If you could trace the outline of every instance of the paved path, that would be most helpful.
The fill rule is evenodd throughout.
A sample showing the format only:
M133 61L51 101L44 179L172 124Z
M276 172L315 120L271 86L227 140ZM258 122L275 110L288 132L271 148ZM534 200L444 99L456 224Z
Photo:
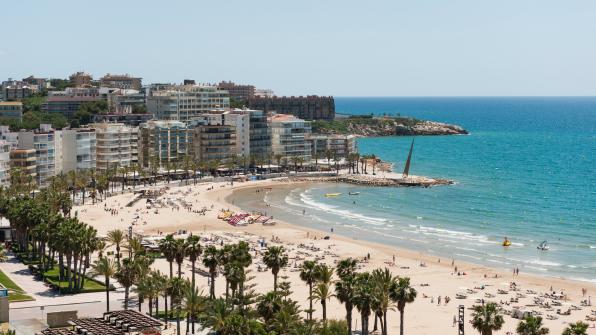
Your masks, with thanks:
M19 309L52 305L79 304L94 302L105 302L105 292L84 293L69 295L61 294L51 289L41 280L37 280L31 273L27 266L17 260L13 255L9 255L9 259L6 262L0 263L0 269L29 295L33 297L36 301L14 302L10 304L11 309ZM115 300L114 307L122 305L122 303L116 301L124 299L124 293L122 289L118 289L115 291L110 292L110 301ZM102 310L105 310L105 305Z

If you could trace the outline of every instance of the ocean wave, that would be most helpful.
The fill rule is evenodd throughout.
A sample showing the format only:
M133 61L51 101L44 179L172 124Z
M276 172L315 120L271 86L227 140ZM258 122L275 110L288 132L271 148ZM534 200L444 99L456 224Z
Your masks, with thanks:
M346 218L363 222L377 226L385 225L389 220L382 218L368 216L350 211L351 210L340 209L336 206L326 204L316 201L305 192L299 194L299 201L297 201L290 195L286 196L285 201L288 204L300 207L303 207L341 216L342 218Z

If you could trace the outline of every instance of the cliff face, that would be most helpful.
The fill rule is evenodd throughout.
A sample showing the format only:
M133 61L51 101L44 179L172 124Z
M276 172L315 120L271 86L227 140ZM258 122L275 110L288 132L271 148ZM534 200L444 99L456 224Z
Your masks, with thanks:
M369 137L382 136L395 136L430 135L450 135L469 134L466 130L459 126L431 121L426 121L407 118L345 118L343 119L337 119L333 121L317 121L313 123L313 132L327 134L351 134Z

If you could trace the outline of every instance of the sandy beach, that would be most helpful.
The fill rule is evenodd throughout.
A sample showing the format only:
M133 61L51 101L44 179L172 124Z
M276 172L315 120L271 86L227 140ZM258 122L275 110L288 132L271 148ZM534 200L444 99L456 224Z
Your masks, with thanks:
M459 304L466 306L466 332L475 333L469 323L470 307L477 303L492 301L503 304L503 308L510 311L516 308L529 311L534 310L541 314L552 334L560 334L568 322L585 321L588 315L595 316L595 306L582 306L581 302L596 292L596 284L523 274L516 276L510 273L446 258L440 258L389 246L348 238L336 234L309 229L276 219L276 226L266 226L256 223L245 226L233 226L217 218L223 208L239 213L241 209L226 202L226 198L239 189L254 188L255 192L266 192L268 188L280 187L290 182L284 179L237 183L211 183L182 186L175 184L159 184L156 189L167 187L159 198L160 208L156 205L149 208L144 198L129 206L125 206L137 197L131 193L116 195L94 205L89 203L75 208L82 221L94 226L101 236L114 229L127 229L133 223L133 232L147 236L156 236L185 231L200 235L206 244L218 245L244 240L254 246L253 263L251 267L256 292L265 292L273 289L273 277L260 260L259 240L263 239L270 245L283 245L289 253L291 264L281 272L282 279L292 282L293 298L307 308L308 302L308 289L306 284L300 281L297 269L304 259L313 259L332 265L341 258L352 257L362 260L360 271L367 271L387 267L396 275L410 277L419 294L415 302L407 306L405 314L405 328L409 334L435 334L452 328ZM328 307L329 318L344 319L345 308L333 298ZM390 334L399 331L399 316L397 311L391 311L388 316ZM519 320L506 316L506 322L499 334L514 332ZM167 273L168 263L163 259L159 259L154 263L153 267ZM208 293L208 279L199 275L197 282L204 293ZM225 287L224 280L221 276L216 279L216 294L223 294ZM185 264L184 276L191 277L190 264ZM355 310L355 328L359 329L361 322ZM548 297L543 294L555 291L560 299ZM315 317L321 317L321 306L316 304ZM560 315L556 311L565 312L570 309L570 315ZM596 328L591 328L588 332L596 334ZM206 208L204 215L196 212ZM585 287L587 294L583 298L582 291ZM371 327L375 321L371 318Z

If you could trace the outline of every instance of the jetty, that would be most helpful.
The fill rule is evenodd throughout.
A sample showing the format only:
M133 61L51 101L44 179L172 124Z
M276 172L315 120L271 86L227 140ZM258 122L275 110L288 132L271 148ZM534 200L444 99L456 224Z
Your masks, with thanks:
M454 184L453 180L438 178L433 178L421 176L407 176L397 175L393 173L385 175L347 174L342 174L334 176L302 176L288 177L289 181L302 182L324 182L343 183L367 186L390 187L429 187L443 185L449 185Z

